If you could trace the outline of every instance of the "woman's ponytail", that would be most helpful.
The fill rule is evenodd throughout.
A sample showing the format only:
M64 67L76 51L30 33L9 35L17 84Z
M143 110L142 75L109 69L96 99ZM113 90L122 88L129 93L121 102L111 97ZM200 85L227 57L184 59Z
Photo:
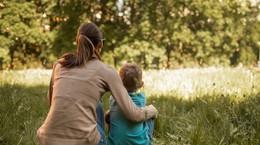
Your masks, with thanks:
M59 61L60 65L61 63L63 67L68 68L72 68L78 66L80 67L85 65L88 60L92 57L95 50L95 48L93 44L90 39L86 36L82 34L81 33L78 37L77 42L77 52L73 54L74 53L67 53L63 55Z
M77 49L76 53L69 53L65 54L60 58L58 62L64 67L66 68L81 67L85 65L87 61L94 58L94 59L98 59L101 60L99 53L96 48L96 47L101 40L102 38L102 34L99 29L95 24L91 23L87 23L82 25L81 26L78 30L77 37L76 42L77 40Z
M74 53L66 53L58 60L58 64L59 62L63 67L68 68L72 68L78 66L79 66L78 59L77 55Z
M95 49L94 45L93 44L90 39L86 36L82 34L81 33L78 37L77 47L78 49L76 50L78 50L77 54L79 62L79 66L81 66L85 65L85 64L92 56Z

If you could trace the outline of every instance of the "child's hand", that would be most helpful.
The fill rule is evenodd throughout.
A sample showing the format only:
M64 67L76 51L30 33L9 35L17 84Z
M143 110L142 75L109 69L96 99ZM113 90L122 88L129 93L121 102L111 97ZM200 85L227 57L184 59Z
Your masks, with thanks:
M110 124L110 110L108 110L105 114L104 119L105 117L105 121L109 126Z

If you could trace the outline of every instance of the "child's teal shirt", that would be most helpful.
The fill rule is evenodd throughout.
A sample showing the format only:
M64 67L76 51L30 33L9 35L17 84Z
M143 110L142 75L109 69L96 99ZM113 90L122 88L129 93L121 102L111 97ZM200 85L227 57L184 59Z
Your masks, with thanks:
M110 96L110 128L108 140L108 145L148 145L149 143L149 138L147 133L147 129L148 129L145 121L136 123L137 122L132 122L126 119L112 96ZM146 103L146 98L144 94L143 93L129 92L128 92L130 97L136 105L136 106L141 107L145 107Z

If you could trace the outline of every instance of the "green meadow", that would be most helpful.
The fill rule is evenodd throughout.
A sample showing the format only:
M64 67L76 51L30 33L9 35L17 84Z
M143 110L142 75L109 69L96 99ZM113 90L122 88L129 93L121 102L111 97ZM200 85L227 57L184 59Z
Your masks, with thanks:
M143 73L144 86L140 91L145 92L148 100L148 104L154 104L158 110L159 114L155 120L154 144L157 145L250 145L256 145L260 144L260 73L246 68L220 68L210 67L210 68L170 70L148 70ZM33 145L37 144L36 136L36 131L44 120L49 109L46 96L51 72L52 70L32 69L18 71L6 70L0 72L0 145ZM105 112L108 108L108 100L109 92L103 96L103 104Z

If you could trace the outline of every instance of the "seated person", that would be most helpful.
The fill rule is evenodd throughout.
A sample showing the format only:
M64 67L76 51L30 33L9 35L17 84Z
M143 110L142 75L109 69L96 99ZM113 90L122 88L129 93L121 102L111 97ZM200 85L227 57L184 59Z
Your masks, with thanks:
M153 119L150 119L145 122L141 122L137 123L127 120L114 99L113 96L110 96L110 110L107 111L105 115L105 121L108 123L109 127L108 145L152 145L153 124ZM119 72L119 74L122 80L124 85L127 90L129 95L134 103L139 107L145 107L146 105L146 98L144 94L140 92L137 92L143 85L144 84L142 80L142 70L135 64L128 63L124 65L123 65Z

